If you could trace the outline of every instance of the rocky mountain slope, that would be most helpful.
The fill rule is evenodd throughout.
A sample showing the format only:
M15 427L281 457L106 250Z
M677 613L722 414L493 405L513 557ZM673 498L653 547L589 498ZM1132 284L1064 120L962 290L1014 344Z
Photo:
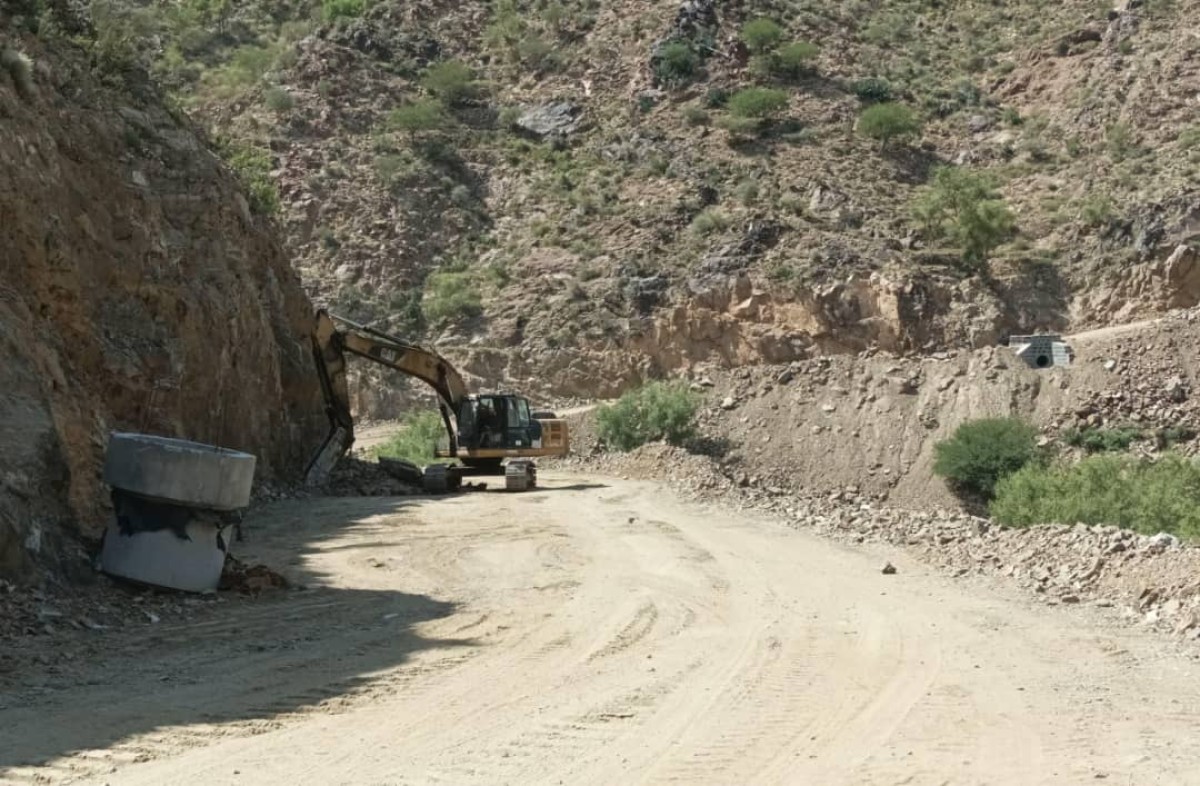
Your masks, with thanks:
M504 0L500 2L328 2L223 5L216 25L148 13L138 18L152 27L149 64L201 121L263 157L263 185L276 189L289 249L313 297L366 322L435 341L488 383L510 381L559 393L605 395L696 362L787 362L820 352L939 350L987 345L1008 332L1086 327L1196 303L1200 292L1195 246L1200 229L1200 136L1195 109L1200 87L1200 43L1187 21L1200 11L1195 0L956 3L892 0L830 4L792 1ZM982 258L914 210L942 165L987 176L1008 213ZM869 138L860 117L867 107L884 100L907 108L921 129L898 141ZM750 87L780 92L779 106L745 110L736 93ZM765 18L778 23L773 43L745 36L746 23ZM387 397L365 397L363 410L390 415Z
M260 478L295 470L322 433L321 403L307 341L312 309L269 223L252 213L241 186L184 116L167 108L151 85L135 77L98 80L88 47L38 35L0 3L0 343L4 360L0 373L0 576L24 576L40 565L68 570L87 566L73 536L97 534L106 522L106 498L99 471L109 430L138 430L213 443L258 454Z

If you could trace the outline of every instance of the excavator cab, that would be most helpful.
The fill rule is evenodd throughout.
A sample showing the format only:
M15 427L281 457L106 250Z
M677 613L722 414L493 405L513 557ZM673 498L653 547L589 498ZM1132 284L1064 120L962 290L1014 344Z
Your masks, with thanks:
M516 394L497 393L471 396L462 402L458 418L458 439L460 446L469 450L488 449L513 449L532 448L540 444L542 429L540 423L532 418L528 400Z

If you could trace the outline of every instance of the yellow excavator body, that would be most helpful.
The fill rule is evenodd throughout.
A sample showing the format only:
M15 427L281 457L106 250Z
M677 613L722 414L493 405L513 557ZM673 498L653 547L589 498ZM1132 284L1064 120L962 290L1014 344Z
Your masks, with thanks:
M530 488L535 476L531 459L567 455L571 445L566 422L548 413L531 411L527 398L511 392L470 395L462 376L449 361L437 353L321 310L317 313L312 336L312 347L331 428L307 467L306 482L311 485L322 484L337 461L354 443L354 425L350 407L346 369L347 355L363 358L424 381L436 392L447 439L435 451L436 457L461 461L462 467L453 467L448 485L443 479L447 473L441 467L435 468L439 486L455 487L462 474L502 474L504 461L511 465L507 474L512 477L516 470L527 471Z

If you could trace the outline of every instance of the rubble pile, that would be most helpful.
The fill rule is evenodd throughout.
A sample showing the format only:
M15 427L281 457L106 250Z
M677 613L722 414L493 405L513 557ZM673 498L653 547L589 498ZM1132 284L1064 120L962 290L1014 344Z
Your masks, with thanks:
M349 454L338 461L321 491L325 496L404 496L419 493L419 489L393 475L382 465L374 461L369 461Z
M289 585L285 577L262 564L250 566L227 554L219 589L227 591L235 591L244 595L257 595L266 590L279 589L286 589Z
M1109 376L1108 384L1101 389L1087 391L1073 407L1057 413L1051 424L1055 429L1130 426L1141 428L1150 435L1155 431L1166 431L1171 438L1158 441L1158 447L1192 440L1200 427L1200 401L1193 398L1193 384L1180 360L1181 356L1194 353L1194 347L1180 346L1181 337L1162 332L1154 336L1137 335L1115 340L1102 359L1097 359ZM1166 321L1164 332L1171 324L1195 316L1193 311Z

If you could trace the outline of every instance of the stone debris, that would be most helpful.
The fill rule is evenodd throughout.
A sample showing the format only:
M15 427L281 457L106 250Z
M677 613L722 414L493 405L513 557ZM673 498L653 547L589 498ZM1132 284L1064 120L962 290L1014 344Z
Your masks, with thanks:
M249 566L228 554L221 579L220 590L233 591L247 595L257 595L266 590L285 589L290 585L282 575L261 564Z

